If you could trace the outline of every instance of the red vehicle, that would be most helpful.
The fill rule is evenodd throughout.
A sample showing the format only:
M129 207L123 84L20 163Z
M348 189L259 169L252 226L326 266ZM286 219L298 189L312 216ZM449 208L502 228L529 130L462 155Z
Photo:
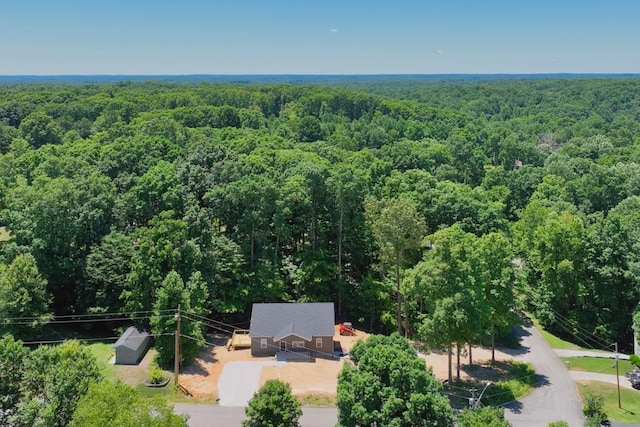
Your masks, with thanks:
M356 335L352 325L350 322L343 322L339 324L339 334L342 335L348 335L352 336Z

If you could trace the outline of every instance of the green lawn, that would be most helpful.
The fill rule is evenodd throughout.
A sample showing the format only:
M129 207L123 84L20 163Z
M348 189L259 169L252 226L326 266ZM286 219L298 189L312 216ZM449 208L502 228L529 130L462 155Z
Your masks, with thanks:
M627 423L636 424L640 422L640 391L621 388L620 390L622 410L618 406L617 385L593 381L595 382L588 382L586 385L578 384L578 388L583 402L587 393L596 395L600 395L604 397L604 410L610 421L621 423Z
M539 323L536 319L532 318L531 319L533 323L536 328L542 335L552 348L557 349L583 350L588 350L575 344L564 340L546 331Z
M572 370L576 370L616 375L615 363L614 359L588 357L570 357L568 358L561 358L567 367ZM623 376L628 371L632 370L633 366L629 360L618 360L618 372Z
M112 381L120 380L136 388L142 396L150 398L157 396L163 397L171 403L185 402L186 403L199 403L206 402L206 400L193 398L186 395L174 387L172 372L166 371L164 373L166 377L171 377L171 380L167 386L155 388L147 387L144 383L148 378L149 372L148 363L142 363L145 361L149 362L157 355L157 351L152 347L139 365L128 365L120 366L109 363L115 352L112 346L114 342L95 342L87 345L97 360L102 373L105 379Z
M114 350L112 347L113 343L105 343L95 342L87 345L97 360L102 373L106 379L113 380L117 380L117 369L115 365L109 363L110 359L115 355Z

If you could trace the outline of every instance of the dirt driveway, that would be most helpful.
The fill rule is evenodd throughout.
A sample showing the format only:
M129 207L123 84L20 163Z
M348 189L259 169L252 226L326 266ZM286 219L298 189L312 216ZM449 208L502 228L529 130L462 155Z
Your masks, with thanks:
M195 362L181 371L179 382L192 396L207 400L216 400L220 399L219 381L225 367L229 362L254 361L270 361L270 358L252 358L249 349L237 349L229 352L225 347L226 339L218 339L211 342L216 345L206 347L199 355ZM263 366L259 378L259 386L263 385L268 379L279 379L290 384L295 395L300 396L311 394L335 400L338 374L342 368L344 360L329 360L317 358L313 363L296 362L284 363L271 366ZM343 352L348 352L359 339L366 339L369 335L362 331L356 331L357 336L339 336L336 326L335 341L339 341Z
M295 362L283 363L271 366L266 365L261 367L258 386L263 385L268 379L278 379L290 384L294 395L300 397L313 396L325 402L332 402L336 399L337 379L339 373L347 359L329 360L317 358L314 363ZM230 362L249 361L272 361L267 358L252 358L249 349L229 351L224 347L226 340L215 341L217 345L208 347L202 351L196 362L185 369L180 376L180 384L194 396L207 400L216 400L220 398L219 381L225 365ZM438 379L443 380L447 378L447 354L437 352L421 356L432 369L434 374ZM343 351L348 353L358 340L368 338L368 333L361 331L356 331L356 336L340 336L337 331L333 339L340 342ZM491 359L490 349L474 347L473 352L473 363L478 364ZM496 349L496 360L500 361L511 360L514 356ZM463 366L469 362L467 357L460 359ZM467 379L468 373L462 368L461 376ZM454 357L454 377L455 375L455 355Z

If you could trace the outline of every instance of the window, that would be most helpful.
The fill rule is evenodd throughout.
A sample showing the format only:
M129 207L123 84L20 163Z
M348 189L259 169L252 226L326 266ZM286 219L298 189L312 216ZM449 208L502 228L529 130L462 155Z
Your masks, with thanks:
M305 348L305 344L304 341L292 341L292 348Z
M267 347L267 339L265 338L261 338L260 341L260 348L262 349L266 349Z
M316 340L316 348L322 348L322 339L321 337L317 337Z

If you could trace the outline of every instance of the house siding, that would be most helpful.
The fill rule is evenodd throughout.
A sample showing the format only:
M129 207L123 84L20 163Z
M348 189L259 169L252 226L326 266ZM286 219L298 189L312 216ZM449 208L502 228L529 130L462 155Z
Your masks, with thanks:
M251 337L251 355L255 357L259 357L274 356L279 349L278 345L274 342L273 337ZM265 349L261 348L261 339L267 339L267 348Z
M280 350L280 342L285 342L287 347L287 351L292 351L301 350L308 351L314 357L329 358L333 358L333 336L312 337L311 341L305 340L294 335L291 335L279 341L274 341L273 337L251 337L251 354L255 357L262 357L275 356ZM304 348L294 349L292 345L293 341L304 341ZM267 348L265 349L261 348L261 340L267 338ZM322 347L316 347L316 338L322 338Z

